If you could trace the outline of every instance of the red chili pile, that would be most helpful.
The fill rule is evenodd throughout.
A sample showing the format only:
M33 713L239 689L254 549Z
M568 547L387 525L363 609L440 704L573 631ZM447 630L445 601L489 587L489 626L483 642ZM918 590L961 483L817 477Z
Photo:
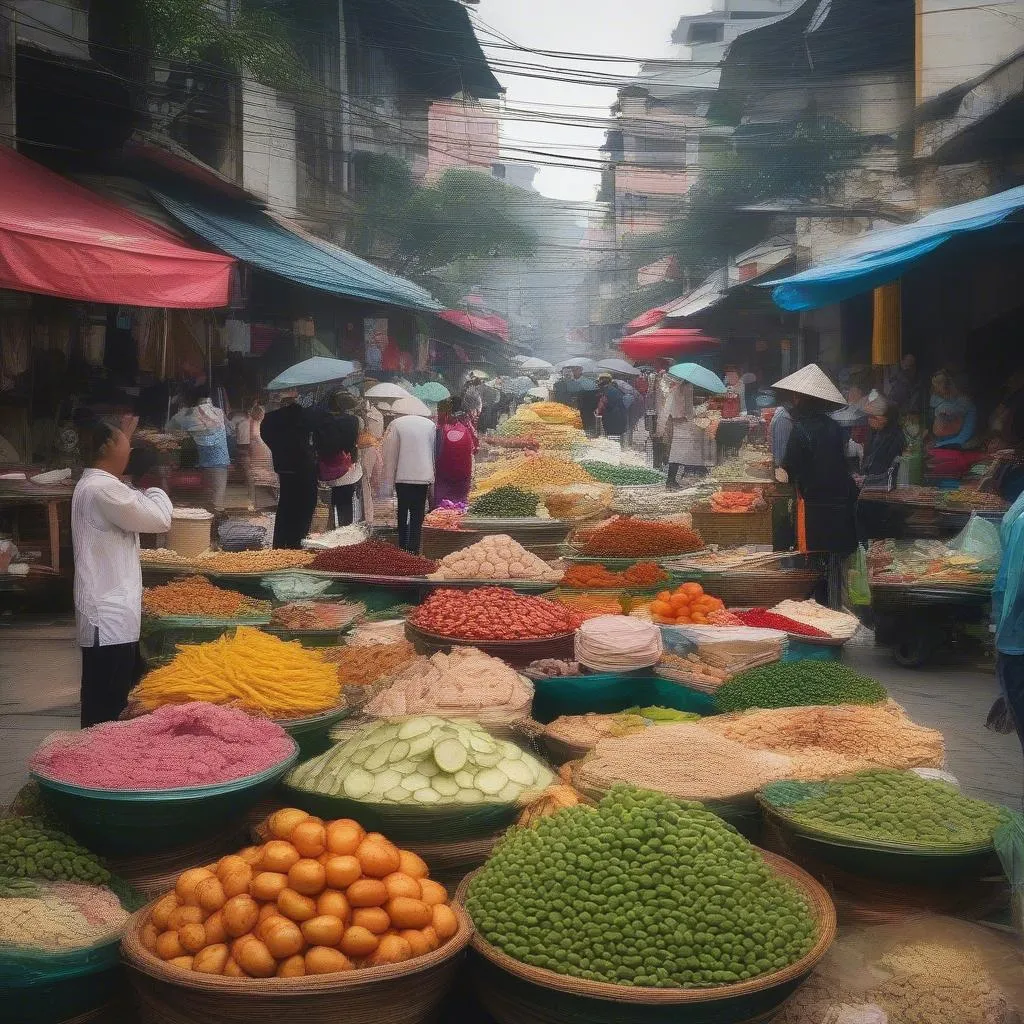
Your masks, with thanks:
M318 553L309 568L317 570L384 576L423 576L435 570L436 566L434 561L405 551L385 542L370 540L356 544L327 549Z
M411 623L428 632L461 639L496 641L538 639L575 631L582 618L563 605L543 598L519 594L506 588L485 587L469 590L437 589L408 617Z
M732 612L747 626L772 629L810 637L829 638L830 634L817 628L763 608L755 608L744 611L738 611Z

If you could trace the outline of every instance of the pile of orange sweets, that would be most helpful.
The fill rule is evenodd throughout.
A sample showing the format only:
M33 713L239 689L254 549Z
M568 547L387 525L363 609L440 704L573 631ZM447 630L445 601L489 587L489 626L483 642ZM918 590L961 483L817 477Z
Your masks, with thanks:
M700 584L693 582L685 582L674 591L661 591L650 605L651 616L655 623L670 625L687 624L726 624L721 621L716 622L715 618L725 614L725 605L719 598L706 594Z

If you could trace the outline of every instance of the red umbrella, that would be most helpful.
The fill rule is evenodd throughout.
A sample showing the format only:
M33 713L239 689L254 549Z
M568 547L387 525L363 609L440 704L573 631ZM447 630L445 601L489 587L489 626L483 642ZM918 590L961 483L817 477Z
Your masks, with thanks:
M645 330L618 341L619 346L626 355L635 361L641 361L693 352L720 344L718 340L707 335L698 329L665 328Z
M626 333L631 334L646 329L654 327L661 323L665 316L665 311L658 308L652 308L642 313L625 325Z
M509 326L508 321L494 314L482 313L473 313L461 310L445 310L437 314L440 318L472 332L488 334L495 336L506 342L509 340Z

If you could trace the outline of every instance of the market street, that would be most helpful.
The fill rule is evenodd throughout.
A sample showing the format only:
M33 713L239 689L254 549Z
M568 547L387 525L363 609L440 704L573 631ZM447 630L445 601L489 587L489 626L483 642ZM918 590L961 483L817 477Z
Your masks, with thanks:
M937 664L918 671L899 668L886 651L870 647L870 635L865 630L845 648L844 663L880 681L915 722L944 732L949 768L969 795L1021 809L1024 786L1024 760L1016 734L999 735L984 728L988 711L998 692L994 674L963 668L948 668ZM78 707L53 707L44 712L0 715L0 804L7 804L26 780L26 761L46 734L58 729L77 729Z

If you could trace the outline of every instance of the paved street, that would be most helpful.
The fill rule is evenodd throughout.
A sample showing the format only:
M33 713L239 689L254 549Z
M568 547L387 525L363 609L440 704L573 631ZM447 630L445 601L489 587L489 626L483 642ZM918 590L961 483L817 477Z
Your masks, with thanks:
M865 643L854 642L846 648L846 663L880 680L916 722L941 730L946 738L949 768L959 779L966 793L1020 808L1024 784L1024 760L1016 735L1003 736L987 731L984 725L990 705L998 694L994 675L969 668L933 666L924 670L904 670L895 665L887 651L872 648L869 635L865 634ZM51 731L77 727L77 707L45 707L45 700L34 694L35 704L45 710L30 714L0 715L0 804L8 803L26 779L25 761L41 739ZM65 689L57 699L65 701Z

